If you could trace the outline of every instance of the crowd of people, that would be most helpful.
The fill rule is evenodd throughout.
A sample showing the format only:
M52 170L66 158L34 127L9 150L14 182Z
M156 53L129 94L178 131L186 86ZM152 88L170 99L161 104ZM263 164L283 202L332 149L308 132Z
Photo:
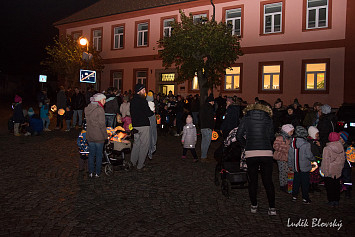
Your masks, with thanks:
M66 123L66 131L82 125L85 117L87 125L87 133L86 138L89 144L89 177L100 177L103 145L107 137L106 127L122 126L126 131L134 130L134 140L131 156L131 162L138 171L144 170L146 158L153 159L158 136L181 136L182 150L182 159L187 159L187 151L191 151L194 162L207 162L213 131L217 131L224 141L233 129L238 128L235 134L236 140L243 148L249 175L249 195L251 203L251 212L255 214L258 210L257 193L259 171L268 197L269 206L268 215L276 215L275 202L275 190L272 178L274 159L277 163L279 172L279 185L281 191L288 192L288 176L291 171L294 175L292 190L292 200L297 202L300 187L302 191L302 203L307 204L311 203L309 193L319 191L319 184L324 183L327 193L328 205L335 207L339 205L340 193L344 189L346 198L351 196L351 164L346 158L345 152L352 143L348 133L344 131L336 132L336 117L329 105L315 102L311 108L307 105L302 106L296 98L290 106L285 106L279 97L272 106L267 102L256 97L254 103L249 104L238 96L229 97L220 95L216 98L211 93L204 103L200 103L199 95L175 96L170 91L168 95L147 91L144 85L138 83L133 90L122 92L116 88L109 87L104 93L95 92L90 86L85 94L77 88L72 91L60 87L57 95L56 130L62 129L64 119ZM27 125L26 134L36 135L49 130L50 102L44 89L37 97L41 115L35 116L32 108L27 111L28 117L24 116L21 97L16 95L14 103L14 134L18 137L20 124ZM201 133L201 152L200 157L196 151L197 136Z

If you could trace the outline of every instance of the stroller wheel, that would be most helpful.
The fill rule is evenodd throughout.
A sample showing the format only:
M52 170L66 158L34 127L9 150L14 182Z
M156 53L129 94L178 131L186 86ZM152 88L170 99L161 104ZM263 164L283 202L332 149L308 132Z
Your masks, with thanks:
M112 176L114 171L113 168L112 164L107 164L104 169L106 175L108 176Z
M231 188L231 184L229 180L227 179L223 179L222 181L221 190L222 188L222 193L225 197L229 197L230 195Z

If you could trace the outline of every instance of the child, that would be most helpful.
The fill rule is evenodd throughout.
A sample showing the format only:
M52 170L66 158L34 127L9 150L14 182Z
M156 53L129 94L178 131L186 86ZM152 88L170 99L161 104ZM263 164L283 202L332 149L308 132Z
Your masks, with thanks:
M182 159L185 159L186 157L187 150L190 150L194 158L194 162L198 162L198 158L196 152L195 147L197 140L196 126L192 123L192 118L189 114L186 119L186 124L183 129L183 134L181 142L182 142L183 146L184 146L183 151Z
M351 190L352 186L351 175L351 168L352 166L349 160L347 159L345 159L344 166L342 172L342 177L343 189L345 192L345 197L347 198L351 198ZM340 140L339 140L342 144L344 148L344 151L347 151L349 145L347 144L349 136L349 133L345 132L346 131L342 131L338 134L340 135Z
M70 125L73 114L73 112L70 107L71 106L67 106L65 114L64 118L65 117L67 129L66 128L65 132L69 132L70 130Z
M311 202L309 195L309 182L310 178L309 176L311 169L311 161L314 161L315 159L311 151L311 145L307 142L306 138L308 134L305 128L301 126L297 126L295 130L295 137L291 141L291 146L288 153L288 165L291 170L294 171L294 177L292 191L292 201L296 202L300 187L301 185L302 191L303 204L310 204Z
M14 130L14 135L16 136L20 136L19 129L21 123L22 125L25 121L25 119L22 108L22 99L20 96L16 95L14 101L15 102L13 106L14 110L13 112Z
M48 99L44 101L46 102L41 106L40 111L40 116L43 122L43 124L44 130L42 131L52 131L49 128L50 123L49 114L49 104L50 100Z
M129 128L132 127L132 121L130 115L126 115L125 117L120 120L123 122L123 128L126 130L124 131L128 131L132 130Z
M321 146L319 139L319 130L314 126L310 126L308 129L308 133L309 135L307 139L307 140L311 145L311 149L312 153L318 162L320 160L322 156L322 152L323 148ZM310 188L309 192L311 193L314 191L320 192L320 189L318 188L318 184L321 180L321 177L319 173L319 167L314 170L314 171L310 173Z
M323 158L321 166L321 171L324 175L324 180L327 193L328 205L333 206L338 206L340 198L340 179L345 160L345 155L343 146L339 140L341 136L335 132L331 132L328 137L329 141L323 151Z
M79 149L80 156L79 163L79 170L80 172L85 170L86 169L87 169L88 160L89 148L88 143L86 137L86 121L84 121L82 125L83 125L83 128L77 140L77 144Z
M275 149L274 154L273 156L275 160L277 160L279 170L279 174L280 190L287 193L288 185L288 168L287 164L288 156L288 152L290 147L290 143L294 129L293 125L289 124L284 124L281 129L280 134L277 134L276 138L274 142L273 147Z

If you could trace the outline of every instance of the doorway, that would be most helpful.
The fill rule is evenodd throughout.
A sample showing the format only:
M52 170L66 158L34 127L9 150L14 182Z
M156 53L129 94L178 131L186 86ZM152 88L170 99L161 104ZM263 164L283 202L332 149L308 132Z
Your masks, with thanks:
M175 85L161 85L159 91L159 92L164 94L167 95L169 94L169 91L172 91L172 94L175 94L174 88L175 90Z

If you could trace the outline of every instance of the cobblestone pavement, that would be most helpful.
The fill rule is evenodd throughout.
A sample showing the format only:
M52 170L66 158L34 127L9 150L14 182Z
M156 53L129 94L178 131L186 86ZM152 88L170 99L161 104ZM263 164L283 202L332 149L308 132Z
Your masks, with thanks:
M114 176L109 177L104 175L97 179L89 179L86 173L78 172L78 156L76 141L79 130L68 132L51 132L35 137L17 137L7 134L0 134L1 169L0 176L0 236L287 236L353 236L355 221L355 207L354 198L349 200L342 197L339 208L326 207L326 193L323 186L320 193L311 194L312 205L304 205L300 202L292 203L290 195L280 192L276 187L276 205L279 215L271 217L267 215L267 202L264 187L259 190L259 212L255 214L250 213L248 194L247 189L232 189L230 198L225 198L222 194L220 188L214 185L214 161L206 163L193 163L189 152L187 160L181 160L182 149L178 137L158 137L158 149L152 161L147 161L147 170L142 172L116 170ZM336 222L337 227L311 226L314 220L320 223ZM297 223L300 219L304 227L288 227L288 224ZM213 142L209 153L211 157L218 144ZM274 170L274 184L278 187L276 164Z

